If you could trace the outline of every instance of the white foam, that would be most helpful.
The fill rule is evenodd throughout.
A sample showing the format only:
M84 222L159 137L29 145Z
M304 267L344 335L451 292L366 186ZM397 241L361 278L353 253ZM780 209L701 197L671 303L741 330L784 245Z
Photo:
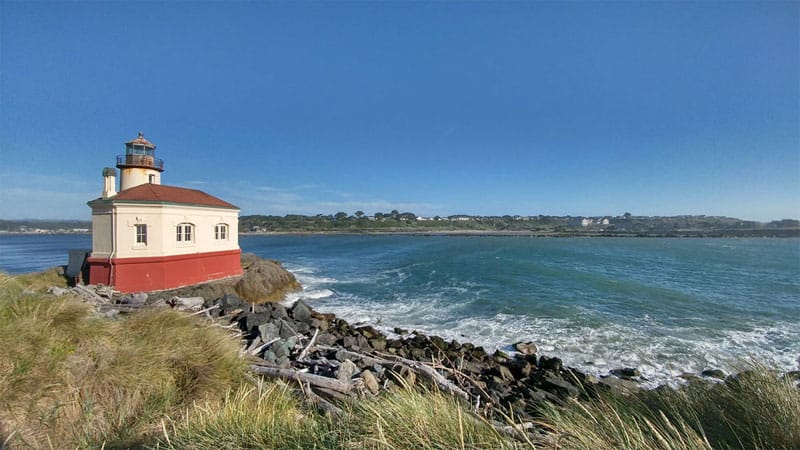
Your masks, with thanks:
M638 319L617 323L597 319L596 311L582 310L573 318L544 318L502 313L487 317L470 316L470 302L484 298L489 290L477 284L463 282L434 288L432 284L416 296L410 296L399 288L381 298L366 298L337 289L344 283L377 284L384 288L407 279L410 275L402 269L393 269L379 273L379 279L362 277L340 280L319 274L313 267L290 267L304 287L303 292L291 294L286 302L302 299L316 301L315 309L334 314L352 323L369 323L386 332L398 327L483 346L486 350L505 349L517 341L534 341L542 353L561 358L565 364L596 375L606 375L610 370L625 367L639 368L647 388L663 384L678 385L682 373L697 373L710 368L718 368L730 373L742 369L736 365L750 357L781 370L796 370L800 348L800 331L796 324L778 323L767 326L753 326L746 331L736 330L725 331L663 325L647 314Z

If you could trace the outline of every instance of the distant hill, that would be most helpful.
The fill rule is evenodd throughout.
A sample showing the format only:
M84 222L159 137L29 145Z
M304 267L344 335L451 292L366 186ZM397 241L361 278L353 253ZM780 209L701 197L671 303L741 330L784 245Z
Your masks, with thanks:
M91 221L85 220L40 220L34 219L12 220L4 220L0 219L0 232L27 232L31 233L40 232L83 233L91 231Z
M410 212L400 212L376 213L370 217L359 211L352 215L342 212L332 215L251 215L241 216L239 220L239 232L345 232L358 233L381 232L504 232L551 236L644 236L773 237L800 237L800 221L792 219L778 220L764 223L721 216L687 215L679 216L635 216L628 214L617 216L483 216L461 215L422 217ZM91 222L78 220L45 220L25 219L21 220L0 220L0 232L35 233L82 233L91 231Z
M634 216L627 213L620 216L489 216L478 216L462 215L423 217L407 212L376 213L370 217L359 211L352 215L342 212L332 215L297 215L275 216L251 215L240 217L240 232L416 232L458 231L481 232L528 232L541 235L678 236L775 236L779 237L800 236L800 220L787 219L765 223L720 216L691 215L675 216Z

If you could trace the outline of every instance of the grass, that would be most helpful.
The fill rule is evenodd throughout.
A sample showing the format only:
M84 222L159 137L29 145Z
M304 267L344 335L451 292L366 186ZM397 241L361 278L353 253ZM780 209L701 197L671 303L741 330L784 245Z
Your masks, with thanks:
M68 288L68 282L65 276L63 267L55 267L44 271L27 274L17 275L14 279L19 285L23 286L27 289L36 292L42 292L53 286L64 288Z
M225 395L230 386L241 382L245 364L238 356L238 344L221 330L212 328L193 317L167 310L141 312L119 322L97 317L78 299L68 296L58 297L32 292L17 280L2 275L0 279L0 359L0 433L12 435L9 442L14 445L35 448L129 447L140 443L156 431L159 419L167 415L178 415L197 401Z
M396 449L499 449L528 448L528 443L519 442L501 434L487 421L473 414L466 404L451 396L436 392L407 387L387 394L370 401L358 403L350 414L347 448Z
M170 421L168 426L164 426L162 434L153 446L157 448L184 449L277 449L334 448L339 441L331 422L322 416L303 408L293 390L286 384L279 382L259 382L254 385L243 384L232 390L222 400L205 402L193 406L182 420Z
M540 425L551 435L535 442L514 440L471 411L470 406L442 393L407 386L342 406L344 414L337 417L324 415L309 407L292 383L248 380L244 361L238 356L239 343L220 328L211 327L200 319L169 310L148 310L116 320L96 316L81 300L68 295L56 297L42 292L53 274L12 278L0 275L0 448L95 448L220 449L260 448L429 449L501 449L524 448L596 449L800 449L800 391L793 383L754 363L734 379L718 384L696 383L679 390L659 389L634 396L604 395L590 402L580 401L545 408Z
M575 401L566 408L550 407L547 414L562 449L710 449L800 449L800 389L791 381L756 363L750 363L749 367L737 376L723 383L714 384L695 382L676 390L663 388L645 392L637 396L620 397L608 395L588 404Z

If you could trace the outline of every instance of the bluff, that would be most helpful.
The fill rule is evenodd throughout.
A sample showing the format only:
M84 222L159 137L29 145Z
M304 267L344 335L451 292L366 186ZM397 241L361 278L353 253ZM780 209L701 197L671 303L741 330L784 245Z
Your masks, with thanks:
M283 268L278 261L263 259L253 254L246 253L241 256L243 272L242 276L164 291L149 293L148 302L160 299L167 300L173 297L187 297L220 298L227 294L234 294L254 304L276 301L282 300L287 293L301 289L300 285L292 273Z

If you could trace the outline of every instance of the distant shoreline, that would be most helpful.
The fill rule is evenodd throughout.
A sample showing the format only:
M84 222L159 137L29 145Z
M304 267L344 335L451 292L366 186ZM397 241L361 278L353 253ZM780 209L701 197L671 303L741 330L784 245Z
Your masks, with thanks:
M329 235L352 236L433 236L466 237L520 237L543 238L692 238L796 238L800 237L800 229L767 229L765 230L722 230L694 231L688 230L670 233L575 232L571 231L556 232L526 231L476 230L324 230L306 231L302 230L280 231L238 232L239 236L320 236ZM42 232L24 231L0 231L0 235L41 235L45 236L54 235L91 235L91 232L46 231Z
M579 237L586 238L728 238L793 238L800 237L800 229L785 229L783 230L749 230L742 232L731 230L707 231L683 231L672 233L643 233L575 232L504 231L496 230L351 230L326 230L304 231L300 230L280 231L238 232L242 236L304 236L331 235L354 236L389 236L393 235L422 236L482 237L526 237L549 238Z

